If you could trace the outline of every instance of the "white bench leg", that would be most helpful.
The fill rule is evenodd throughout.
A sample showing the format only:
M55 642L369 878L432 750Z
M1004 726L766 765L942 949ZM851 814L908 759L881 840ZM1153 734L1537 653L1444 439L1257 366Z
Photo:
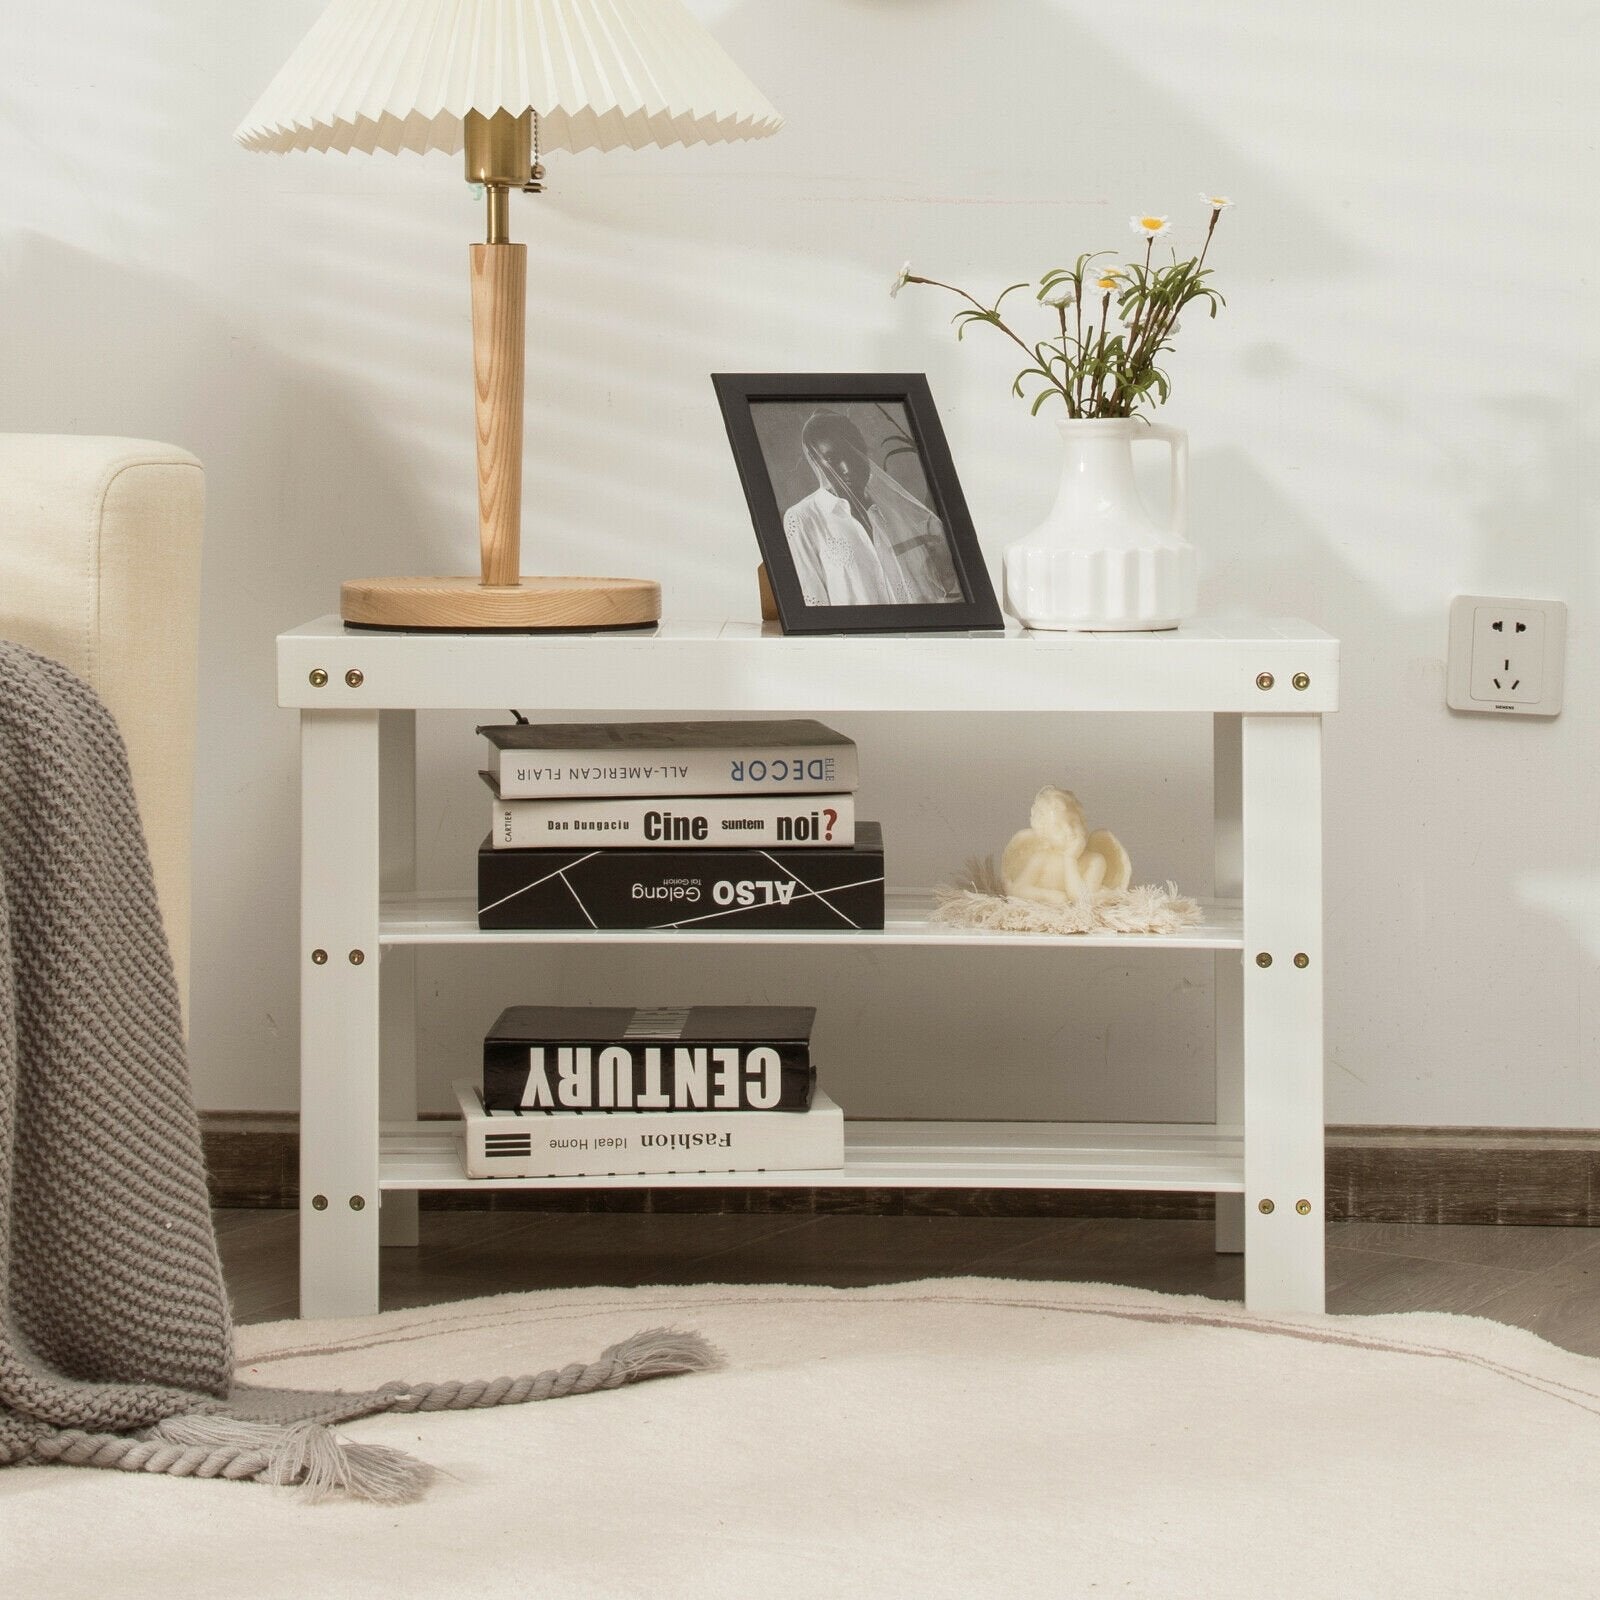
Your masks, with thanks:
M1252 715L1243 718L1242 738L1245 947L1243 955L1246 1301L1250 1310L1317 1314L1325 1309L1322 909L1321 900L1321 719L1314 715Z
M301 712L302 797L301 904L300 1315L309 1318L362 1316L378 1310L379 1150L379 961L378 932L379 843L378 816L379 725L377 712Z

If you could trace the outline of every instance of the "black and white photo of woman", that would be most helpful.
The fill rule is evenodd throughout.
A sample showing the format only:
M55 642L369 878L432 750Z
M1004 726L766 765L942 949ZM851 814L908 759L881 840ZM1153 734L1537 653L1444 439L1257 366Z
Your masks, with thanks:
M815 488L784 510L783 526L806 605L819 606L921 604L959 601L963 598L942 520L928 505L875 461L861 427L839 409L813 409L800 429L800 447Z

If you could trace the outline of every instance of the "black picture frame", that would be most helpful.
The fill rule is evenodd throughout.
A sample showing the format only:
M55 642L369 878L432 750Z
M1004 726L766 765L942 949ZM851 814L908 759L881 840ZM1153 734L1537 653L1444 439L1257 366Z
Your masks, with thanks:
M925 374L788 374L712 374L713 380L782 629L787 634L1001 630L1004 624ZM894 548L914 552L898 561L891 582L912 592L942 587L941 597L903 601L840 603L808 597L785 526L786 513L798 513L796 536L820 514L812 504L820 495L852 521L847 525L859 531L863 524L843 495L832 495L799 440L806 408L840 414L867 448L870 482L890 485L881 495L902 522L922 516L924 528L942 536L948 567L928 533ZM901 457L914 453L916 469L903 462L891 472L886 456ZM797 502L803 473L812 472L810 493ZM872 453L891 440L896 447L880 461ZM817 564L807 565L813 587L817 582ZM878 551L869 533L867 546Z

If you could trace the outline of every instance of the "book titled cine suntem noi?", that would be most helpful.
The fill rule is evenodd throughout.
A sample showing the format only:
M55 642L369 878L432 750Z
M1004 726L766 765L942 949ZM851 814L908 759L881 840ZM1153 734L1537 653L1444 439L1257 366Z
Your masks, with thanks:
M651 1007L516 1006L505 1009L485 1037L483 1049L483 1104L488 1110L565 1111L668 1110L693 1114L727 1110L805 1111L815 1083L809 1044L816 1008L795 1006L681 1006Z
M757 846L846 847L855 843L855 797L847 792L800 796L763 794L714 796L492 799L490 839L496 849L542 849L584 844L645 849L753 847ZM480 774L493 789L492 774Z
M855 743L819 722L805 718L772 721L714 721L480 725L478 730L488 741L488 767L501 800L543 797L838 793L852 791L859 785Z

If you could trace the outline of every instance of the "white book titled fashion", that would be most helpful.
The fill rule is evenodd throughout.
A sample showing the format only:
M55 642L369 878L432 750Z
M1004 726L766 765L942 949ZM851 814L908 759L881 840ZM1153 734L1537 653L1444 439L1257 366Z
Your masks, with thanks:
M533 724L481 725L478 730L488 741L488 766L501 799L683 795L824 794L855 790L859 780L855 743L809 718L772 721L625 722L590 724Z
M465 1171L469 1178L617 1176L682 1173L841 1170L844 1163L843 1114L819 1086L807 1111L594 1112L484 1111L477 1085L466 1079L454 1084L461 1112Z
M755 795L631 798L493 799L490 834L496 849L586 846L675 849L794 846L853 846L855 842L855 802L852 794Z

